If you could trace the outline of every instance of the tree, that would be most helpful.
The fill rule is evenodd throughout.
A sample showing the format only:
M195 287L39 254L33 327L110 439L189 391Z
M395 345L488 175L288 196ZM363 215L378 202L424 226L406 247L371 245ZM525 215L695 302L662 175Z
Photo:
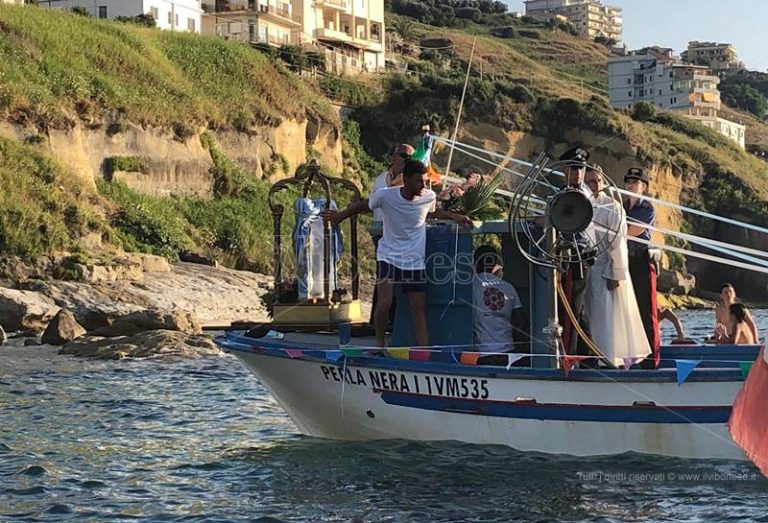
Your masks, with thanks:
M761 118L765 117L768 110L768 99L760 91L748 84L738 83L737 84L723 85L722 90L724 99L727 104L747 111Z
M86 8L82 6L76 6L71 8L71 12L80 16L89 17L90 17L90 14Z
M416 37L416 26L414 22L406 18L401 18L394 21L390 26L405 40L414 40Z

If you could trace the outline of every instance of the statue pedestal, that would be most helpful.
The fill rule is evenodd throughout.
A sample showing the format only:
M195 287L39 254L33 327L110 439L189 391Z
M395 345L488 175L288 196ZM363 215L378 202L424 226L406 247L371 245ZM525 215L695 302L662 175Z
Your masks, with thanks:
M274 304L273 319L274 324L289 325L293 324L300 325L327 325L345 323L364 323L361 310L361 305L359 299L344 303L316 303L306 302L294 304Z

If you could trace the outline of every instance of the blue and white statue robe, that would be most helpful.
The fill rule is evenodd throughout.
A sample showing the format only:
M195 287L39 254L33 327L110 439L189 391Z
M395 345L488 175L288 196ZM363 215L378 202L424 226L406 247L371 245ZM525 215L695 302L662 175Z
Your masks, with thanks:
M298 198L295 203L296 222L293 233L293 241L298 287L298 299L322 298L324 293L324 251L323 238L324 234L322 214L325 204L325 198L318 199ZM336 269L343 250L343 236L339 225L333 225L331 234L330 292L337 288L337 273ZM331 200L330 210L338 210L335 202Z

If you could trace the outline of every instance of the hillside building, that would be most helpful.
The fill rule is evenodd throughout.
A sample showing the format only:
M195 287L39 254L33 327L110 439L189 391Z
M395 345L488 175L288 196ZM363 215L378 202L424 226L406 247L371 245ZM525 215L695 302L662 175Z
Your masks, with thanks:
M301 40L301 23L297 15L293 11L292 3L278 0L203 0L202 34L219 36L227 39L255 43L263 43L279 47L283 45L298 44Z
M599 36L613 40L618 43L622 41L622 10L617 7L605 5L600 0L526 0L526 15L538 20L545 21L562 16L575 27L579 35L586 38L593 39Z
M385 65L384 44L384 0L291 0L287 2L279 0L204 0L203 34L218 35L229 39L280 46L288 44L311 45L325 52L328 70L335 73L370 71L382 71Z
M54 0L50 2L40 2L39 6L70 10L74 7L83 8L94 18L113 19L119 16L126 16L130 17L142 14L151 14L155 20L158 28L168 30L201 33L201 17L202 11L201 0Z
M743 62L739 61L737 55L735 48L729 43L721 43L693 41L689 42L687 50L681 54L681 59L685 62L697 65L703 65L708 67L717 73L730 71L741 70L745 68Z
M718 112L721 106L720 93L717 87L720 81L707 67L683 63L673 57L671 49L647 48L609 59L609 96L611 105L615 108L628 108L639 102L647 102L653 104L657 109L678 111L706 126L714 129L745 148L745 126L719 117Z

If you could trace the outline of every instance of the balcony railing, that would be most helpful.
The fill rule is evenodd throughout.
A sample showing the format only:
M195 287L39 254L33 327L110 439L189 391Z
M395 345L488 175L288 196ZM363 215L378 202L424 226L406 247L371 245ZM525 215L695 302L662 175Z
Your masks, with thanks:
M225 2L217 2L215 11L207 11L214 13L254 12L261 14L269 14L283 18L294 22L301 23L300 17L293 15L290 3L282 2L270 2L254 0L243 0L239 1L233 0Z
M335 8L345 10L348 8L348 4L347 0L316 0L317 5L321 5Z

